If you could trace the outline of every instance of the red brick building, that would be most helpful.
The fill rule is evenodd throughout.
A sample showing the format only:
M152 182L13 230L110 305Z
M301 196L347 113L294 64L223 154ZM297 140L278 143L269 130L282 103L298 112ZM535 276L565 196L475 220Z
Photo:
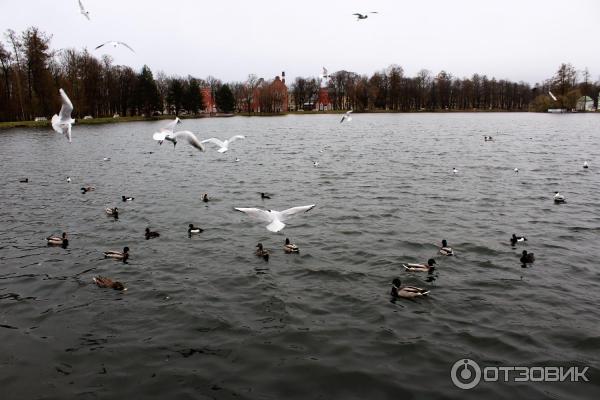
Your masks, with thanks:
M250 106L250 110L248 110L248 105L244 102L241 104L243 112L253 112L257 113L264 112L271 113L288 112L288 89L285 83L285 72L283 71L281 76L276 76L272 82L257 87L253 90L252 97L252 101Z
M208 113L215 113L217 112L215 100L213 97L210 87L204 87L206 88L201 88L203 107L202 111Z
M331 110L333 109L328 94L328 89L327 87L323 87L319 90L317 102L315 104L315 110L320 111L324 111Z
M274 112L288 112L288 89L285 83L285 73L286 72L282 71L282 77L276 76L274 80L271 84L271 89L273 93L274 105Z

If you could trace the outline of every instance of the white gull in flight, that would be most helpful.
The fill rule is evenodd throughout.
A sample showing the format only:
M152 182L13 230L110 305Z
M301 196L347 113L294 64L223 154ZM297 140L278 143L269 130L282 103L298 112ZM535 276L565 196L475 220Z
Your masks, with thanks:
M210 138L202 141L201 143L212 143L218 146L219 146L218 152L221 153L228 151L228 146L236 140L239 139L245 139L245 136L241 135L236 135L224 141L222 141L216 138Z
M120 45L123 46L124 46L130 50L135 53L135 52L132 47L131 47L127 44L123 42L117 41L108 41L96 47L95 50L96 50L106 45L111 45L115 48Z
M64 134L70 143L71 141L71 127L75 120L71 118L71 114L73 110L73 106L70 100L62 88L59 91L62 101L62 105L59 114L55 114L52 118L51 123L53 128L56 132Z
M89 11L85 10L84 6L83 5L81 0L78 0L81 14L85 16L88 20L90 20L89 13Z
M268 210L253 208L235 208L235 210L242 212L260 221L268 223L266 227L270 232L277 232L285 227L284 221L288 220L292 216L299 213L308 211L315 207L315 204L311 205L290 208L282 211Z
M173 143L174 147L175 147L179 139L184 139L192 146L201 151L205 150L202 144L192 132L188 131L179 131L174 133L166 131L162 131L154 133L153 139L162 142L163 140L167 140Z
M353 120L350 114L354 111L352 110L348 110L350 111L347 111L340 121L340 123L342 123L347 120L348 122Z

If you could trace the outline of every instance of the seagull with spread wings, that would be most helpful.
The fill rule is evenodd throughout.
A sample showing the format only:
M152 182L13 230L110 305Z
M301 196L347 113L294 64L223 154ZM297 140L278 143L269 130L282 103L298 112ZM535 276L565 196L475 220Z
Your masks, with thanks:
M53 128L57 133L61 133L65 135L69 142L71 142L71 127L75 120L71 118L71 114L73 110L73 106L72 103L62 88L58 90L61 96L62 104L60 111L58 115L56 114L52 117L51 124Z
M120 41L109 41L104 43L99 45L100 46L95 47L95 51L96 50L106 45L111 45L115 48L118 46L123 46L135 53L135 52L132 47L125 43Z
M354 111L352 110L350 110L346 112L340 121L340 123L344 123L342 122L347 121L349 122L352 121L352 118L350 114Z
M89 13L89 11L85 10L85 9L81 0L78 0L79 5L80 9L80 13L85 16L88 20L90 20Z
M257 220L268 223L266 227L270 232L278 232L285 227L284 221L286 221L291 217L296 214L309 211L316 206L313 203L312 205L302 206L290 208L282 211L268 210L253 208L235 208L235 210L242 212Z
M184 131L173 132L165 131L157 132L153 135L153 139L162 142L163 140L167 140L173 143L175 148L179 138L187 141L190 145L201 151L206 151L202 144L192 132L186 130ZM175 126L176 122L172 125Z
M359 13L355 13L351 15L353 15L357 16L357 21L364 19L367 19L368 17L367 13L363 14ZM369 13L373 14L378 14L378 12L376 11L372 12Z
M155 132L153 136L153 139L158 141L161 146L163 142L165 140L173 141L169 139L166 138L171 135L172 135L176 125L182 122L181 121L177 116L175 119L167 124L162 128L161 128L159 132ZM175 143L174 141L174 145L175 147Z
M219 146L218 152L221 153L228 151L228 148L231 143L238 139L245 139L245 136L241 135L236 135L224 141L222 141L216 138L210 138L202 141L201 143L209 143L209 142Z

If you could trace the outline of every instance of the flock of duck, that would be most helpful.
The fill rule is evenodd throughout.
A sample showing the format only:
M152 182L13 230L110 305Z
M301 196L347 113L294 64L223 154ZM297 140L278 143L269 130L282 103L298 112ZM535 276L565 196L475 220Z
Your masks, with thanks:
M161 145L166 140L176 145L179 140L184 139L192 146L200 151L205 151L204 144L211 143L217 146L219 153L225 153L234 141L246 138L241 135L236 135L226 140L222 141L216 138L212 138L200 141L191 131L181 131L175 132L175 127L182 122L178 117L174 119L152 136ZM266 229L272 232L278 232L285 227L285 221L297 214L307 212L314 208L315 204L293 207L282 211L266 210L255 208L233 208L255 219L267 224ZM61 88L59 91L62 101L60 113L52 117L52 126L55 131L64 135L71 142L71 126L75 122L71 117L73 106L65 92ZM399 277L392 280L391 295L395 298L413 298L428 295L428 290L412 286L402 286ZM402 264L406 271L431 273L435 268L436 261L432 258L425 264ZM120 282L99 275L92 280L99 286L119 290L126 290L125 286ZM129 247L125 246L121 252L112 250L104 252L104 257L122 261L126 263L129 257ZM67 247L69 242L66 231L60 236L51 236L46 238L48 245ZM263 247L263 243L257 243L255 255L268 261L271 251ZM535 259L534 254L523 250L520 260L523 265L533 263ZM285 253L298 253L300 249L287 238L283 247ZM454 252L443 239L438 252L444 256L453 256ZM518 243L528 241L525 237L513 235L509 240L514 247ZM188 230L188 235L199 234L204 230L189 223ZM146 228L145 235L147 240L159 237L159 233ZM565 196L556 191L553 200L558 204L566 202ZM107 215L118 218L119 212L117 207L105 209ZM93 186L80 187L82 194L96 190ZM345 114L340 122L350 121L351 110ZM122 202L132 202L135 198L122 195ZM200 197L203 202L210 201L207 192ZM260 193L262 199L270 199L269 195L265 193ZM484 136L485 141L493 141L492 136ZM586 160L583 165L583 169L588 169L589 165ZM451 173L458 174L458 170L454 167ZM27 177L20 182L29 182ZM518 167L513 170L518 175ZM67 182L71 182L71 178L67 177Z
M302 211L306 212L315 206L311 206L297 207L280 212L268 210L250 209L235 209L248 213L257 213L257 218L270 223L267 227L270 231L276 232L282 229L285 225L281 220L286 220L288 216ZM94 283L103 288L110 288L123 291L127 289L123 283L106 277L97 276L92 279ZM105 258L109 258L127 263L129 256L129 247L125 246L122 251L110 250L103 253ZM68 234L64 231L61 236L50 236L46 238L47 246L59 246L66 249L69 244ZM258 243L256 247L255 255L263 259L268 262L271 251L263 247L263 243ZM295 253L299 253L299 247L291 242L289 238L286 238L283 247L284 252L288 254ZM151 231L149 227L145 228L145 239L148 240L160 237L160 233L155 231ZM119 219L119 207L105 208L106 215ZM188 236L202 233L203 229L190 223L188 226ZM82 188L82 194L95 190L90 187ZM204 203L209 201L208 194L204 193L201 198ZM122 196L122 201L134 201L133 197ZM265 193L261 193L261 199L271 199Z
M430 290L412 286L401 286L401 280L395 277L392 282L391 296L394 298L414 298L428 295ZM425 272L431 274L435 270L436 260L430 257L426 264L402 264L406 271L413 272ZM524 268L535 261L535 255L524 249L521 254L520 261ZM438 252L444 256L450 256L454 255L454 251L448 245L446 240L442 240L442 244ZM526 237L513 234L509 241L514 248L519 243L523 243L527 241ZM556 191L553 198L554 203L559 204L566 203L566 197ZM483 141L494 141L492 137L485 135ZM589 167L588 161L584 161L583 168L587 170ZM458 174L458 170L453 167L452 174ZM519 171L518 168L513 169L516 175Z
M246 138L242 135L237 135L222 141L216 138L211 138L200 141L191 131L175 131L176 126L182 122L177 117L151 136L161 145L165 140L173 143L174 149L179 140L185 140L193 147L202 152L205 151L204 143L211 143L216 145L219 153L227 152L231 144L237 140ZM285 226L285 222L296 214L308 212L316 206L314 204L304 206L294 207L281 211L252 208L236 208L234 209L266 224L266 229L272 232L280 232ZM55 131L64 135L70 143L72 139L72 125L75 121L71 117L73 106L69 98L62 88L58 90L62 101L61 109L59 114L54 115L51 121L52 127ZM110 278L97 276L92 279L100 287L126 291L125 285ZM122 251L111 250L104 252L104 257L128 263L130 248L125 246ZM48 246L61 246L65 248L70 244L66 231L60 236L50 236L46 238ZM255 254L268 262L270 251L263 247L262 243L258 243ZM298 253L300 249L287 238L282 248L287 253ZM104 209L106 214L115 218L119 219L119 210L117 206ZM161 235L146 227L145 234L146 240L157 238ZM202 228L189 224L188 229L189 236L203 232ZM95 186L84 186L80 188L82 194L95 191ZM136 198L124 195L120 197L123 202L131 202ZM205 193L200 197L203 202L210 202L209 194ZM261 193L261 199L270 199L269 195ZM71 183L71 178L67 176L67 183ZM26 178L20 182L28 183L28 178ZM110 158L104 158L104 161L110 161Z

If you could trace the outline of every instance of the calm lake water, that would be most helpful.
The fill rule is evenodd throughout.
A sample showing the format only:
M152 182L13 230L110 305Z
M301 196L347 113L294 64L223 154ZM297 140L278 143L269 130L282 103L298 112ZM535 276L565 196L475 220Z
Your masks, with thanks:
M165 121L74 127L72 144L51 130L20 129L0 132L0 265L0 399L110 398L237 399L433 399L598 398L600 394L600 327L598 255L600 236L600 115L491 114L356 114L350 123L339 124L340 116L330 115L185 120L180 128L195 131L200 138L247 135L222 155L209 145L203 154L185 143L157 145L150 137ZM453 363L467 357L484 366L588 366L589 383L483 382L468 392L455 388L449 375ZM284 231L274 234L233 207L258 207L278 210L315 203L312 211L290 220ZM427 299L390 301L391 279L432 290ZM439 267L433 275L405 272L402 262L423 262L435 256ZM91 281L98 274L125 282L127 292L97 288ZM68 249L46 247L44 237L66 231L71 236ZM102 251L131 247L129 264L104 259ZM438 255L436 244L446 238L457 254L453 258ZM273 251L268 264L253 255L258 241ZM518 259L523 249L535 253L536 263L523 269ZM281 247L287 236L300 247L300 254L285 255ZM512 233L529 237L514 249L508 241ZM117 206L121 211L118 221L105 215L104 208ZM199 235L187 237L189 222L206 229ZM145 227L161 232L160 239L144 240ZM553 204L555 190L567 196L567 204ZM97 191L81 194L80 186L94 185ZM121 203L121 195L136 197L133 202ZM259 192L272 193L271 200L261 200ZM213 198L208 204L199 199L204 192ZM483 135L493 135L495 142L484 142Z

